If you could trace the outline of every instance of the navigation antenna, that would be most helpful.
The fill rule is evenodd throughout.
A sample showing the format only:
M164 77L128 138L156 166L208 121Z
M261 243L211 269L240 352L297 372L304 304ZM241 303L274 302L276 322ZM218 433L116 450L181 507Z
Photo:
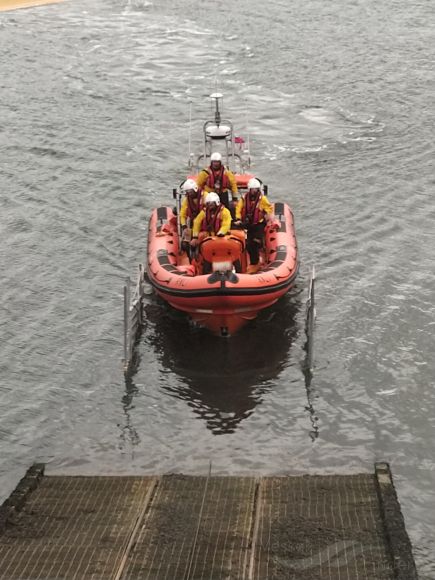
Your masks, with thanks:
M245 122L246 126L247 140L246 147L243 149L243 143L240 144L241 151L242 150L243 150L243 154L247 155L246 166L250 167L251 163L250 150L250 134L249 127L248 110L248 106L247 99L245 99Z
M190 168L194 165L193 158L193 154L191 150L191 140L192 120L192 100L190 100L189 105L189 126L188 143L189 159L188 163L188 167Z
M233 124L228 120L221 118L221 104L223 100L223 94L216 92L210 95L210 99L214 102L214 120L206 121L204 125L204 159L209 159L213 151L213 144L218 141L224 142L226 160L225 165L229 165L230 158L234 166L235 159L234 150Z
M215 92L217 93L213 93L210 97L211 99L215 100L215 122L217 126L218 128L221 122L221 116L219 108L219 100L222 99L223 101L223 94L219 93Z

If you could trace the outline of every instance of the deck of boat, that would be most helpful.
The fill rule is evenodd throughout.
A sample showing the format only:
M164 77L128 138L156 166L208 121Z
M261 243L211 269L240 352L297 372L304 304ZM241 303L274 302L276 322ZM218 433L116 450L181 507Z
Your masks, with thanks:
M45 476L43 465L33 465L11 495L0 508L0 580L69 579L147 579L151 580L234 579L356 580L417 579L415 566L388 465L378 463L373 474L266 477L237 477L166 475L162 476Z

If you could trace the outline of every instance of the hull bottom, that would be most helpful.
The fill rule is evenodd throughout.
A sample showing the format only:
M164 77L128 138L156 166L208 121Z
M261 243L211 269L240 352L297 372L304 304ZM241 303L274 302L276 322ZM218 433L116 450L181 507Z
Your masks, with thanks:
M215 314L193 313L189 313L191 318L200 325L205 327L213 333L213 334L224 337L233 335L250 321L256 318L258 311L251 312L247 312L242 314Z
M209 305L203 304L193 308L191 304L182 304L167 299L164 295L160 294L162 298L170 303L172 307L187 314L198 324L206 328L216 335L221 336L229 336L233 335L250 321L256 318L261 311L277 302L280 296L243 306L240 303L231 305L227 304L226 307L214 308Z

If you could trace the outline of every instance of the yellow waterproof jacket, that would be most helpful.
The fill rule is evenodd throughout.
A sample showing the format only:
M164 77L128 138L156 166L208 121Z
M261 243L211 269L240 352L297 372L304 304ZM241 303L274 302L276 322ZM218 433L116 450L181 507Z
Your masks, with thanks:
M213 191L217 192L231 190L233 197L237 197L238 189L236 179L233 173L229 169L224 168L222 179L222 184L220 188L215 188L214 180L212 171L210 167L204 169L200 171L196 178L197 185L201 189L206 193Z
M181 226L185 226L187 221L187 217L191 217L190 214L188 201L187 196L184 196L181 206L180 213L180 222ZM200 203L201 206L204 196L202 196ZM192 224L192 218L191 220L191 226Z
M265 195L262 195L259 202L258 207L260 211L261 215L261 219L259 219L257 223L261 222L264 218L264 214L269 215L273 215L273 207L271 203L270 203ZM236 207L235 212L236 219L242 219L242 214L245 203L245 199L243 196L239 201Z
M221 211L218 231L211 230L209 235L215 235L220 233L225 234L229 232L231 225L232 220L230 211L222 205L220 205ZM201 230L206 229L206 224L203 223L206 217L206 212L203 208L194 220L192 233L193 237L198 237Z

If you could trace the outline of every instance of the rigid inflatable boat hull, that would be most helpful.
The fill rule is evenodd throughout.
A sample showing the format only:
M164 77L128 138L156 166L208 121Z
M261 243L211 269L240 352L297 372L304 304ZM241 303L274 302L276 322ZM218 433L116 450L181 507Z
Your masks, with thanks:
M278 203L273 207L280 226L278 231L266 230L264 262L258 273L254 274L227 272L215 272L203 275L192 275L191 267L180 263L179 243L175 219L171 208L163 207L154 210L150 219L148 243L148 260L147 267L149 280L159 295L173 307L189 314L192 319L219 335L228 335L233 334L249 321L255 318L259 311L272 305L292 287L298 271L298 256L292 211L286 204Z

